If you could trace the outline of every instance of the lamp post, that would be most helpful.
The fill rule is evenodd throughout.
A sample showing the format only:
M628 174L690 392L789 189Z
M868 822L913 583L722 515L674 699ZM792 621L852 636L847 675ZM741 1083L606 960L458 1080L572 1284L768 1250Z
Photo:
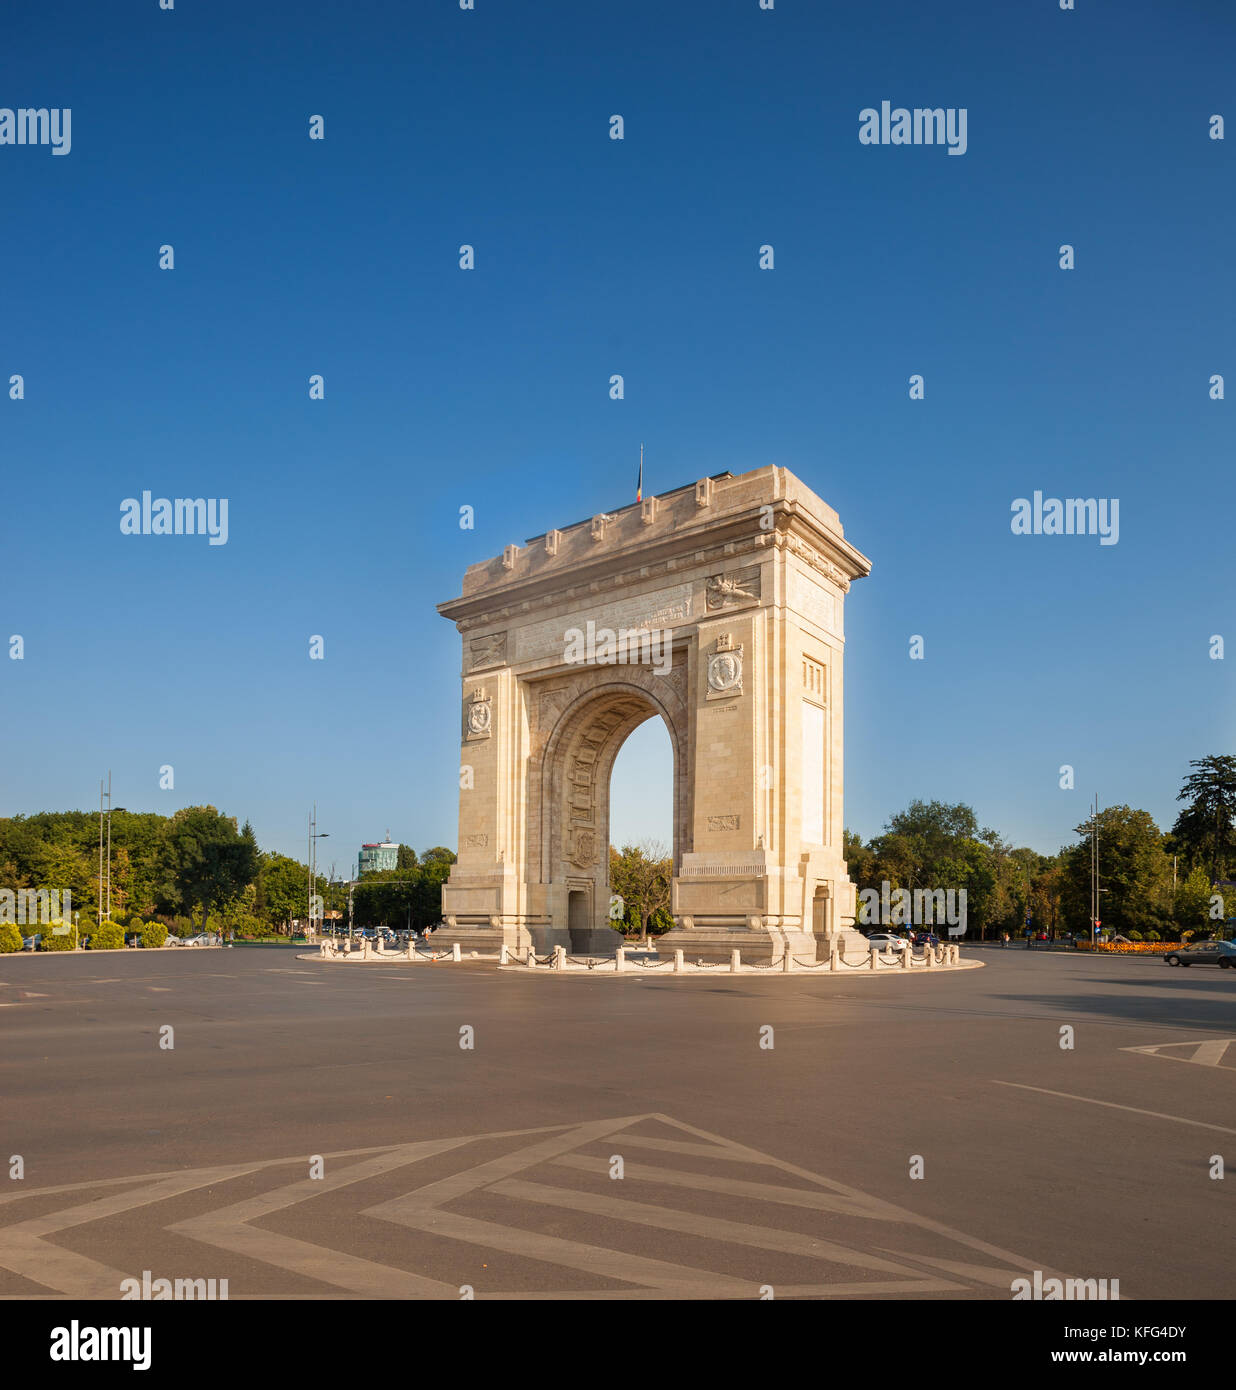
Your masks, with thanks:
M313 807L309 823L309 891L308 895L309 923L309 930L313 930L314 913L313 911L316 882L316 843L317 839L329 837L329 832L316 832L316 802Z

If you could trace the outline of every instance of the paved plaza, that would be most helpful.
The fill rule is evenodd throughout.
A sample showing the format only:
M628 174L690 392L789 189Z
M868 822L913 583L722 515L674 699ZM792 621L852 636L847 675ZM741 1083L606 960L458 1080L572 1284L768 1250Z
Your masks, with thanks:
M3 1156L22 1155L25 1177L0 1189L0 1295L114 1297L128 1276L228 1278L231 1296L457 1298L465 1286L481 1297L617 1299L851 1297L1008 1300L1011 1280L1034 1271L1119 1280L1123 1297L1232 1298L1236 1282L1216 1232L1230 1208L1229 1181L1211 1179L1212 1155L1236 1155L1236 980L1217 970L1172 971L1158 962L978 948L985 969L907 977L678 980L665 976L532 978L486 966L350 971L299 959L294 948L8 958L0 963L0 1007L5 1021Z

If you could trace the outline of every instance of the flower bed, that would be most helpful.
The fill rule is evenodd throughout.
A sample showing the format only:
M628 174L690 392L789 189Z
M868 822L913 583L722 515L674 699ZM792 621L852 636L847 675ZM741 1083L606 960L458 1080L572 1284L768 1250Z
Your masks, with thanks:
M1182 942L1154 942L1103 943L1077 942L1077 950L1114 954L1157 954L1164 955L1181 948Z

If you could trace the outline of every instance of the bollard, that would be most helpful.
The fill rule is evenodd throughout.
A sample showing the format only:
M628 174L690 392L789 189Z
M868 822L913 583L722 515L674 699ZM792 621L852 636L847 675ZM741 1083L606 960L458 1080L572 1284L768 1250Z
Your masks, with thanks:
M792 954L787 945L782 958L782 967L784 973L791 973L792 969Z
M462 959L460 943L457 941L452 944L452 959L454 962L458 962Z
M616 949L615 960L615 968L617 973L623 972L625 968L625 963L626 947L620 947Z
M561 971L565 970L566 966L566 949L560 945L554 948L554 969Z
M535 953L531 945L528 949L525 963L528 968L535 968L536 963L535 958Z
M730 973L739 973L741 962L741 957L740 950L734 949L731 953Z
M683 969L684 957L683 949L676 949L674 953L674 960L673 969L674 973L681 973Z
M902 968L907 970L911 968L912 951L909 948L901 952L900 964Z
M829 964L829 972L837 972L840 968L840 960L838 944L835 938L830 941Z
M508 963L508 947L504 942L500 947L499 965L505 965Z
M415 959L415 941L413 937L409 937L405 950L405 955L406 959L411 960Z
M928 968L932 968L935 964L935 960L933 948L929 945L925 948L926 964Z
M869 950L869 955L870 969L874 971L879 968L879 949L874 947Z

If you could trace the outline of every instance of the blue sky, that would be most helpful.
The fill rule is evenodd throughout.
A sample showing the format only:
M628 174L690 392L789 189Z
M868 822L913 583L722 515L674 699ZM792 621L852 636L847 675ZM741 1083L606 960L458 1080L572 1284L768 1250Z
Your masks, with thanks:
M1235 14L1226 3L1021 3L713 4L439 3L90 3L42 0L6 15L0 105L72 108L72 151L2 146L0 382L22 373L26 399L0 398L0 635L22 634L25 660L0 659L0 814L91 806L110 766L117 805L158 811L206 801L253 822L263 846L301 855L312 801L341 873L362 841L392 836L421 848L456 840L459 637L433 605L457 594L465 565L548 529L631 501L640 441L647 445L646 491L773 462L790 467L827 499L875 568L847 599L846 822L867 836L913 797L964 800L1009 838L1049 853L1069 839L1091 795L1147 808L1166 827L1189 758L1233 749L1233 662L1208 659L1211 633L1234 640L1232 402L1207 398L1213 372L1236 388L1233 143L1207 139L1210 114L1236 115ZM650 725L632 737L614 779L614 838L669 837L668 740ZM119 502L144 490L229 499L229 542L120 535ZM859 145L859 111L881 103L967 108L968 151ZM1033 493L1120 498L1120 539L1012 536L1009 503ZM776 270L757 270L757 247L775 245ZM477 270L458 269L460 243L476 246ZM326 637L326 660L308 660L310 634ZM1077 269L1057 268L1063 242L1076 245ZM326 117L326 140L308 140L310 115ZM162 243L175 246L175 271L156 268ZM313 372L325 375L326 400L307 398ZM458 529L460 505L476 507L475 531ZM1063 763L1076 767L1077 790L1058 789ZM913 372L926 379L925 401L907 399ZM908 660L910 635L924 636L926 660ZM625 140L608 139L610 114L624 115Z

